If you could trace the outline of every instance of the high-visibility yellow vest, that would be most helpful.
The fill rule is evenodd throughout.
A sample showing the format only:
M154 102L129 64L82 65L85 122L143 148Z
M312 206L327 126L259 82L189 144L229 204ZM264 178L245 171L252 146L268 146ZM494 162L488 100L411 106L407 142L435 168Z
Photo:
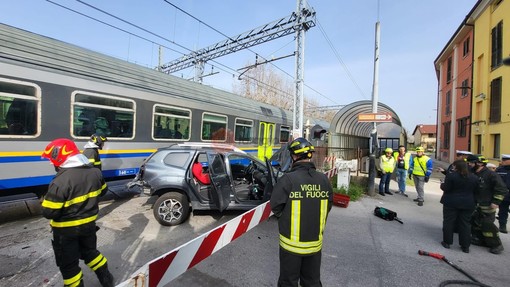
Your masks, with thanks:
M382 170L387 173L392 173L394 169L395 165L395 160L392 156L388 157L385 155L384 155L380 157L380 165Z
M430 158L428 156L424 155L420 157L414 156L413 159L413 175L421 176L425 176L427 168L427 163Z
M409 165L411 154L409 152L405 152L404 157L404 169L407 170L409 169ZM398 158L400 154L397 150L393 155L395 159L395 163L398 164Z

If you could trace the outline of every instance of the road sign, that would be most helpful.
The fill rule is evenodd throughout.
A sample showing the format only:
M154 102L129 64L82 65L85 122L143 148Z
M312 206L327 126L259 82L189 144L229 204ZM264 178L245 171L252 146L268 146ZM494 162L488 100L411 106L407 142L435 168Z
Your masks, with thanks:
M358 114L358 122L392 122L392 115L389 113L369 113L365 114Z

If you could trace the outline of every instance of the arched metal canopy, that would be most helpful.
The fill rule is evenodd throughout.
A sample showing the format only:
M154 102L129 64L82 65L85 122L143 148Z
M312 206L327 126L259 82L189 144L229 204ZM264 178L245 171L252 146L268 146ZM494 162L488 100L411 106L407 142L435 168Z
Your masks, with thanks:
M372 101L366 100L364 101L360 101L354 102L345 106L336 113L332 121L331 120L330 132L338 134L344 134L368 138L373 128L373 122L358 122L358 115L372 113ZM392 123L396 124L401 127L402 125L400 120L396 113L388 106L379 102L378 105L378 113L389 113L392 117Z

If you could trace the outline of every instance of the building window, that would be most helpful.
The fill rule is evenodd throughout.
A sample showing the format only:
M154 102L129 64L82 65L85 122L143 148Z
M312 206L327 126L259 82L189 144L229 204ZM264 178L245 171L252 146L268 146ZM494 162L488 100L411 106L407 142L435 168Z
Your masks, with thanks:
M500 154L500 134L493 134L493 158L498 158L499 160Z
M446 100L445 107L445 115L450 115L451 111L451 91L449 91L446 93L445 102Z
M463 57L466 57L468 54L470 50L470 45L469 47L470 42L470 38L469 37L464 41L463 46Z
M491 68L494 69L498 67L502 64L502 53L503 55L502 46L502 42L503 38L502 37L503 33L502 28L503 30L502 22L500 22L492 29L491 36Z
M466 137L467 133L467 122L468 118L462 118L457 120L457 136L460 137Z
M464 98L468 96L469 85L469 81L468 79L464 79L466 80L462 81L461 88L461 98Z
M502 84L502 77L495 79L491 82L490 101L490 113L489 122L494 123L496 123L501 121L501 101L502 87L501 82Z
M450 131L451 123L449 122L443 124L443 148L449 148L450 146Z
M476 143L476 154L482 154L482 139L481 135L476 135L475 139Z
M446 80L448 84L451 81L452 77L452 57L449 57L447 61L447 78Z

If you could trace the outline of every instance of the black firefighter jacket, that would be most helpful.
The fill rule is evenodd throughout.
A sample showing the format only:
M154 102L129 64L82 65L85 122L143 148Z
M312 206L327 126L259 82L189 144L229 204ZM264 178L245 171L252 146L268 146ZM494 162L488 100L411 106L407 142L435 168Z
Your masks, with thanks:
M478 193L475 194L475 199L478 205L481 207L482 211L491 211L490 205L493 203L499 205L505 196L508 192L507 188L501 177L495 172L485 167L479 171L475 173L479 178L479 188Z
M48 219L51 219L50 224L53 228L60 228L75 227L90 223L96 220L99 208L98 207L99 197L105 194L107 190L107 186L99 169L88 166L82 166L83 167L63 168L59 169L54 179L50 182L48 190L42 203L43 211L43 216Z
M270 203L273 212L279 220L280 247L294 254L303 255L313 254L319 252L322 247L323 234L328 214L332 206L333 189L329 180L323 173L316 171L314 164L310 162L297 161L293 166L288 173L284 174L278 181L273 190Z

